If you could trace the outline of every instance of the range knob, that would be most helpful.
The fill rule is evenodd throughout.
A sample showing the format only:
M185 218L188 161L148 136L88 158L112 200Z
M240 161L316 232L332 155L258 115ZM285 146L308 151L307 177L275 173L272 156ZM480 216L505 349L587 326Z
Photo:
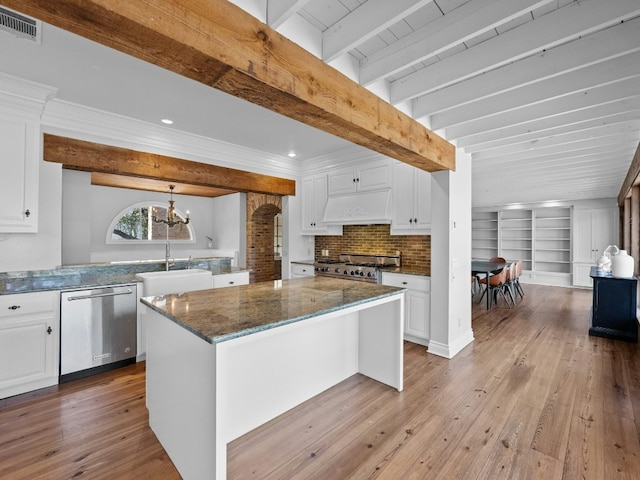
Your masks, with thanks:
M334 273L340 273L340 268L338 267L339 268L335 268Z
M362 271L361 271L357 273L361 276L364 276L364 272Z
M375 276L375 272L368 272L367 276L369 277L373 277Z
M348 275L349 271L348 273L348 270L345 269L343 273L344 275Z
M352 270L350 273L350 275L354 276L355 274L356 276L356 272Z

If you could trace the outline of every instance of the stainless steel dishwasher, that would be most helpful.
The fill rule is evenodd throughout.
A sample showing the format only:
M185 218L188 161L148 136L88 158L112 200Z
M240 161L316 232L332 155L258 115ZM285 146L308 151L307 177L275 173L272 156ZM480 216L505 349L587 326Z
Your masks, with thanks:
M130 284L81 290L63 291L61 297L60 382L68 381L115 368L135 362L137 350L137 289L135 284Z

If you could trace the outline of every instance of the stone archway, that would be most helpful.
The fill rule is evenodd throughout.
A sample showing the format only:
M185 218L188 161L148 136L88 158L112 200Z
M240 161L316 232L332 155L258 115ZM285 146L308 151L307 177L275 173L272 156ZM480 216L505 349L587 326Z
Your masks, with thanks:
M276 280L281 278L281 261L274 258L274 219L276 215L282 212L282 198L278 196L263 194L247 193L247 264L250 269L250 283Z

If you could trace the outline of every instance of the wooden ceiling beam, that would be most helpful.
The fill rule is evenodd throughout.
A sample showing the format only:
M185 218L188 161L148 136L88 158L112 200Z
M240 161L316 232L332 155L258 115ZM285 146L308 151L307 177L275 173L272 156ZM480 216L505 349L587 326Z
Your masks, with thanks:
M639 143L634 156L632 160L628 171L619 192L617 200L620 207L624 206L624 200L631 196L633 187L638 185L640 182L640 143Z
M2 4L48 23L215 88L406 163L428 171L455 170L455 147L422 125L233 4L225 0L142 0L131 2L116 0L2 0Z
M279 195L295 195L295 181L293 180L270 176L165 156L52 135L45 133L43 148L44 160L63 164L63 168L164 181L166 185L170 183L196 185L211 187L228 190L232 192L252 192Z

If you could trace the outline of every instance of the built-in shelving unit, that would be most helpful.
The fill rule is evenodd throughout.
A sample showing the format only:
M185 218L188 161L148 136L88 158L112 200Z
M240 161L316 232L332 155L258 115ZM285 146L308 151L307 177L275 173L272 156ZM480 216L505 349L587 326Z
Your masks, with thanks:
M500 256L508 260L523 260L523 270L532 270L532 245L533 241L532 218L532 210L528 209L510 209L500 211L500 239L499 248Z
M480 259L490 258L498 255L498 211L488 212L473 212L472 219L472 257Z
M474 210L472 216L472 258L487 259L496 256L503 257L509 261L522 260L526 280L534 283L570 285L572 272L572 206L537 206L533 205L529 208L505 208L493 210L487 209Z
M569 207L551 207L547 208L536 209L534 218L535 232L534 271L540 271L569 274L571 270L571 211Z

